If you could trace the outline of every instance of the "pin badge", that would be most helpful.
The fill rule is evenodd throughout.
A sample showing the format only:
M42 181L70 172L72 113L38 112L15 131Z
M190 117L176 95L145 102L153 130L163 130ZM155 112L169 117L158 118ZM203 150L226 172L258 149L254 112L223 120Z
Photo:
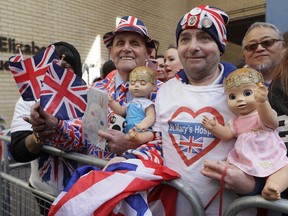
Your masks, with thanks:
M210 28L212 26L212 22L210 18L206 17L204 17L201 22L201 25L205 28Z
M187 18L188 14L186 14L182 19L180 23L181 26L185 25L187 21Z
M198 20L197 16L191 16L188 21L188 26L194 26Z
M202 9L197 7L195 8L193 8L190 12L191 15L197 15L201 13Z

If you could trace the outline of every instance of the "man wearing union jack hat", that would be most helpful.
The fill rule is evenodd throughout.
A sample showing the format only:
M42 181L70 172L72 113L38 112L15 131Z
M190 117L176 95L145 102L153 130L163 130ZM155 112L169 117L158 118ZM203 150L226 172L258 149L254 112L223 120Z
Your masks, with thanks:
M133 99L128 90L129 84L129 74L136 66L145 66L153 48L155 48L154 42L148 35L147 27L145 26L144 22L137 18L132 16L123 16L120 20L115 30L104 34L103 39L104 43L109 50L113 63L115 64L116 70L115 74L98 82L92 84L92 87L107 91L112 98L121 105L125 102L126 103L130 102ZM56 128L56 133L53 139L50 140L52 145L66 151L72 150L82 152L100 158L112 158L117 155L121 155L125 150L138 147L124 139L125 134L121 131L110 129L106 131L99 131L99 135L106 139L107 141L106 149L104 151L84 138L82 132L82 123L81 119L77 119L69 121L63 120L58 121L56 118L44 112L40 114L41 118L39 118L37 113L38 111L36 106L32 109L31 118L31 123L36 122L45 122L45 124ZM149 98L154 102L158 86L155 91L151 93ZM114 115L109 114L109 119L114 117ZM161 82L157 81L157 86L161 85ZM61 144L59 141L61 137ZM68 144L65 145L66 140Z
M236 193L241 194L253 192L260 185L256 185L254 178L246 175L239 169L224 162L229 152L233 147L234 141L219 140L205 129L201 123L204 116L216 116L217 121L224 125L234 114L227 107L223 86L223 79L237 67L228 63L220 62L220 57L225 51L227 39L226 26L228 22L228 15L220 9L211 6L203 5L194 8L183 16L177 25L176 32L176 39L179 57L183 67L174 77L162 85L158 92L155 103L156 113L156 121L153 127L155 140L136 149L126 151L123 156L112 159L109 164L132 158L148 159L157 163L162 163L180 174L182 179L188 183L197 193L203 205L206 215L222 215L222 211L237 197ZM177 200L176 215L193 215L193 211L189 207L189 202L179 193ZM240 215L253 215L255 210L242 211Z

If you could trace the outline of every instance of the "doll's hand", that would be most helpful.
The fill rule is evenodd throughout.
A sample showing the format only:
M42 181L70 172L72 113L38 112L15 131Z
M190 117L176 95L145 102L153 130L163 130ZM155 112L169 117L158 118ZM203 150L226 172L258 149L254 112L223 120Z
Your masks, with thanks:
M139 124L135 124L136 129L142 130L146 130L147 128L147 127L143 125L141 123Z
M209 119L208 117L204 115L203 117L202 124L206 129L210 130L214 129L217 124L217 122L215 116L213 116L213 119Z
M263 102L267 101L268 91L266 87L261 83L259 83L257 84L258 88L254 93L255 101L259 103L265 103Z

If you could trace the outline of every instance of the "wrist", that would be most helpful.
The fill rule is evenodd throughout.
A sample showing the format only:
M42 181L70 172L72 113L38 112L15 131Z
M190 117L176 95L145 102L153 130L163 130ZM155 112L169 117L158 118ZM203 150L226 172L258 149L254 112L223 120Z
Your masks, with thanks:
M42 146L40 138L38 133L33 132L32 136L34 143L38 144L37 145L41 144Z

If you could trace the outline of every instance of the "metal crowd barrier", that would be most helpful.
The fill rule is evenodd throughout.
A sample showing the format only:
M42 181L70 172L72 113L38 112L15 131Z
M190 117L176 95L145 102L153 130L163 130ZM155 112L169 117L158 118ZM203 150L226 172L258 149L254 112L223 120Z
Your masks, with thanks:
M28 184L28 179L22 180L17 177L10 175L11 170L21 167L26 167L29 163L21 164L23 163L17 163L9 164L8 156L8 149L5 143L10 142L10 137L6 136L0 135L0 140L2 140L3 146L2 145L3 155L0 170L0 186L1 184L0 193L1 191L0 200L2 210L0 215L30 215L33 207L29 206L30 210L23 214L23 212L16 209L13 210L14 206L7 204L7 198L9 202L9 196L12 192L8 190L11 187L17 187L21 189L29 191L29 193L43 197L47 200L51 201L51 204L56 198L48 194L32 188ZM247 196L236 199L232 203L224 212L223 216L235 216L242 211L249 208L263 208L283 213L288 213L288 199L281 199L277 201L268 201L260 196ZM162 182L165 184L172 186L181 192L187 199L194 210L194 215L200 216L205 215L202 204L198 195L187 183L180 179L174 179L176 180ZM67 153L58 149L48 146L43 146L43 152L80 162L80 163L94 165L100 167L104 167L107 163L107 161L93 157L74 152ZM27 197L21 193L16 196L23 196L26 202ZM28 204L22 204L20 208L27 208Z
M10 164L7 156L8 154L8 149L5 143L10 142L10 137L0 135L0 140L4 141L3 142L3 155L4 155L0 169L0 180L1 190L0 201L2 209L0 215L40 215L39 212L35 212L31 213L33 208L39 208L37 207L32 207L31 204L26 203L25 197L30 197L27 199L31 201L31 194L38 195L44 198L52 202L57 198L48 194L35 189L29 187L28 182L20 179L16 177L9 175L11 169L21 167L22 163ZM171 181L162 182L175 188L183 194L187 199L192 207L194 211L193 215L197 215L201 216L204 215L204 210L200 199L198 195L187 183L180 179L175 179ZM104 167L107 163L107 161L97 158L89 156L74 152L67 153L58 149L48 146L43 146L43 152L65 158L77 161L84 164L94 165L100 167ZM16 199L26 204L21 204L20 210L13 207L11 203L15 201L10 199L9 195L13 193L17 198ZM11 188L17 188L17 192L9 190ZM21 209L26 207L30 209ZM22 199L18 197L24 197ZM26 194L30 192L30 194Z
M262 196L258 195L256 196L247 196L239 198L233 201L224 212L224 216L235 216L240 212L246 209L251 208L262 208L266 209L283 213L288 213L288 200L286 199L282 199L275 201L271 201L265 200Z

